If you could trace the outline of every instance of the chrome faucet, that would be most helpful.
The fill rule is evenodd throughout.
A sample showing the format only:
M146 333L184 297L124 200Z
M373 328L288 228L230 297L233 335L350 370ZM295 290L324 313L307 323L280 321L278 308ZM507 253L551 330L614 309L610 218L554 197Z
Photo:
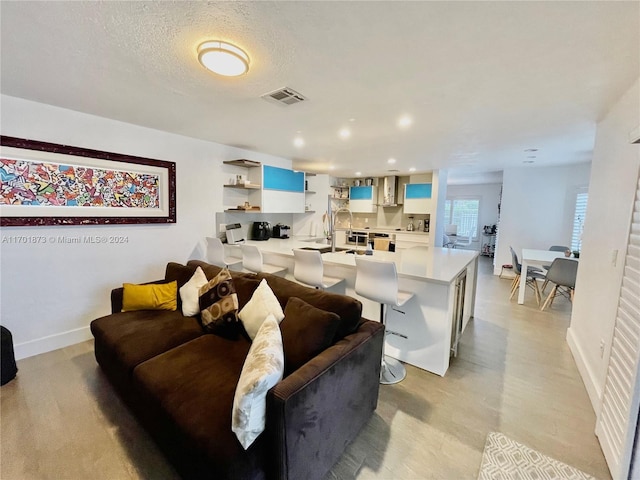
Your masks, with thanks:
M340 208L334 212L332 221L331 238L331 252L335 252L336 230L336 226L335 228L337 218L339 213L344 212L349 213L349 227L348 231L351 235L352 223L353 219L351 210L344 207Z

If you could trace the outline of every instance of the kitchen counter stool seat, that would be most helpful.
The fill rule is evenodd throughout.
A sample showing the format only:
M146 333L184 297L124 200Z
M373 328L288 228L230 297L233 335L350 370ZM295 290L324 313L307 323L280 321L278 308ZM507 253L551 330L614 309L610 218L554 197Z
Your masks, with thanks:
M373 301L380 303L380 320L386 328L386 315L388 310L384 306L402 307L415 295L410 292L399 291L397 272L395 263L356 257L356 269L355 290L358 295ZM398 383L406 377L406 369L400 361L384 354L384 345L383 343L382 364L380 379L380 384L393 384ZM385 334L399 334L386 329Z
M284 277L286 275L288 268L264 263L263 260L262 254L256 246L244 244L240 246L242 253L242 260L243 272L248 273L269 273L275 275Z
M219 238L213 237L206 237L207 247L207 262L220 267L227 267L231 270L239 270L242 266L242 259L235 257L226 257L223 243Z
M333 287L345 281L344 279L335 277L324 276L324 266L321 254L318 250L311 250L293 249L294 257L294 277L297 281L319 289L325 289Z

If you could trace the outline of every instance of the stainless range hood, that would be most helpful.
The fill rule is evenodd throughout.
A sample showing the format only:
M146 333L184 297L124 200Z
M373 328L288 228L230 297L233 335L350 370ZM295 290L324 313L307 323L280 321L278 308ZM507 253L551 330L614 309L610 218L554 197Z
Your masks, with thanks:
M383 178L383 200L382 207L397 207L398 181L398 176L387 176Z

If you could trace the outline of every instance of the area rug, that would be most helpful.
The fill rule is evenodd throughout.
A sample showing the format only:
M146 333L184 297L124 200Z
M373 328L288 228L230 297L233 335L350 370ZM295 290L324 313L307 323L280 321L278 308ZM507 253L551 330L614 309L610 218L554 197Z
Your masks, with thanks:
M553 479L564 480L595 480L593 477L575 468L540 453L507 437L501 433L490 432L487 437L484 449L478 480L549 480Z

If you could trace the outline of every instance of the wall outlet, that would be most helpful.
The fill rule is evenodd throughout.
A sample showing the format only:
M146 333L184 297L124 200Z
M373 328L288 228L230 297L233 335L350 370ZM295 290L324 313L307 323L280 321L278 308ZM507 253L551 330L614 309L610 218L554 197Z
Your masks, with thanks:
M600 355L602 359L604 355L605 344L604 340L601 340L600 343Z

